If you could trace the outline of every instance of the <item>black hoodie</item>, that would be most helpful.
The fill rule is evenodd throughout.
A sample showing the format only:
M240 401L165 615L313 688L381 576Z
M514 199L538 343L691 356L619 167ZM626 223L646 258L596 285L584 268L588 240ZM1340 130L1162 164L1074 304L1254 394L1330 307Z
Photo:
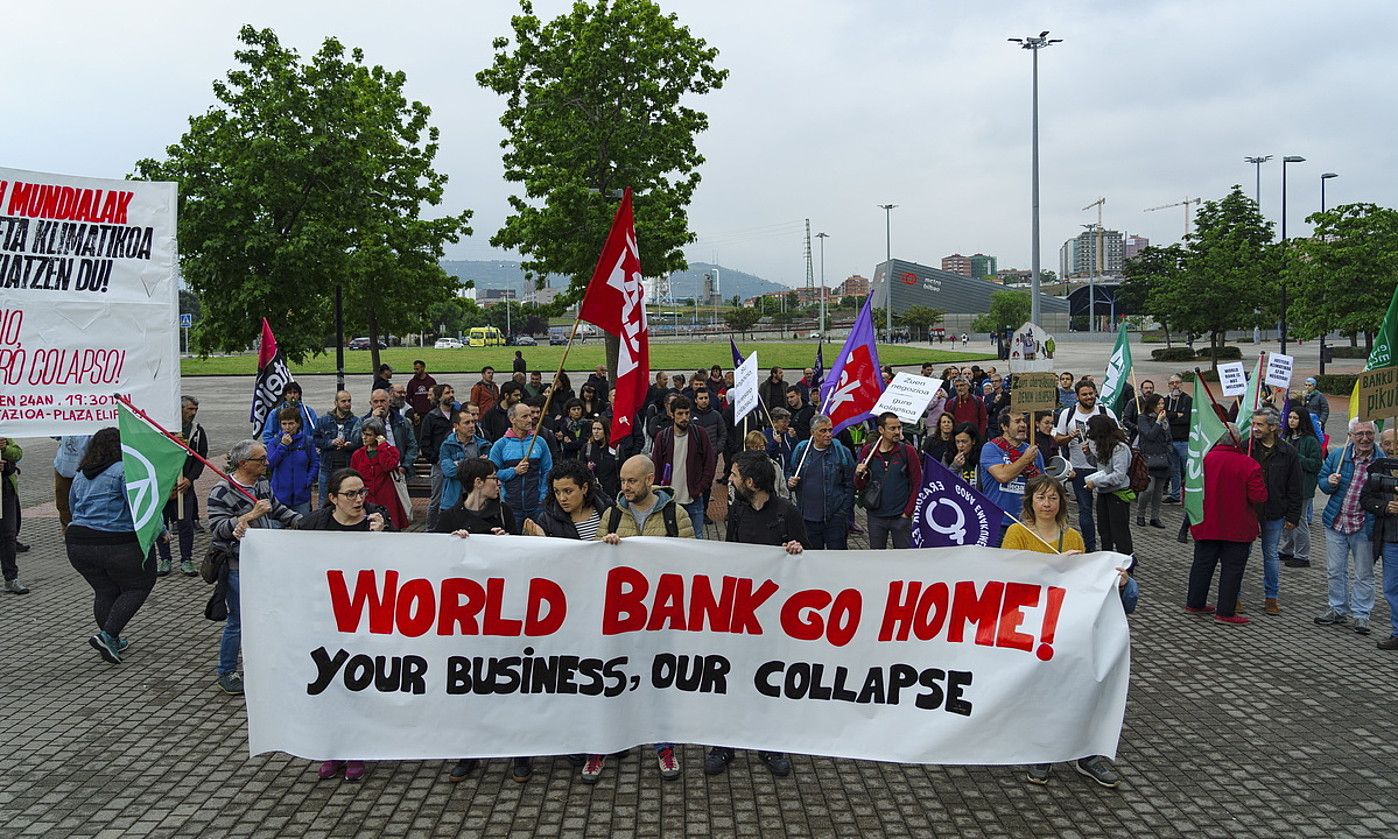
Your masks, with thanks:
M500 528L512 535L519 535L520 531L512 511L497 499L487 499L483 508L477 512L464 507L464 497L463 502L449 509L441 510L435 533L451 533L461 529L473 534L491 534L495 528Z

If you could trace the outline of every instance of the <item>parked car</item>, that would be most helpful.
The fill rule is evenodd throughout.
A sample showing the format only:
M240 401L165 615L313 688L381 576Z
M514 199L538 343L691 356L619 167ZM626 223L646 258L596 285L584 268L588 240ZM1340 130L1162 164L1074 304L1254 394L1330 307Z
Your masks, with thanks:
M506 343L504 336L498 328L491 326L486 327L474 327L469 330L468 337L468 346L473 347L500 346Z
M561 331L556 330L549 333L549 346L559 346L566 345L567 341L567 336Z
M439 338L434 345L434 349L456 349L463 348L462 342L455 338Z
M514 342L514 346L526 346L530 347L537 346L536 340L531 335L520 335L515 337Z
M348 345L348 349L353 350L363 350L368 351L371 347L371 342L369 337L356 337L351 340ZM379 349L386 349L387 345L381 340L377 341Z

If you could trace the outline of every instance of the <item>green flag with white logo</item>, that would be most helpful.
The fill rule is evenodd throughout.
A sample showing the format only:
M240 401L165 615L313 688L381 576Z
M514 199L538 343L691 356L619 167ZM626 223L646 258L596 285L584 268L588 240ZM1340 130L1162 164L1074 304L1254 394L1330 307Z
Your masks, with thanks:
M1247 390L1242 397L1237 416L1236 423L1240 434L1247 434L1252 415L1261 398L1260 392L1265 372L1264 362L1265 356L1260 354L1257 363L1248 384Z
M1394 354L1398 347L1398 287L1395 287L1388 309L1373 342L1373 347L1363 370L1368 371L1394 365ZM1359 413L1359 382L1357 376L1351 392L1348 415L1350 419L1357 418Z
M1114 412L1119 412L1125 391L1125 386L1131 374L1133 365L1127 329L1127 325L1124 321L1119 328L1115 345L1106 370L1100 401Z
M1203 521L1204 483L1203 461L1205 455L1217 440L1227 433L1227 428L1214 410L1211 402L1200 387L1196 391L1192 404L1190 428L1188 443L1188 458L1185 467L1184 496L1183 505L1190 522L1197 525Z
M127 497L141 552L144 557L163 527L163 508L180 476L187 456L185 449L130 411L124 404L119 403L119 429Z

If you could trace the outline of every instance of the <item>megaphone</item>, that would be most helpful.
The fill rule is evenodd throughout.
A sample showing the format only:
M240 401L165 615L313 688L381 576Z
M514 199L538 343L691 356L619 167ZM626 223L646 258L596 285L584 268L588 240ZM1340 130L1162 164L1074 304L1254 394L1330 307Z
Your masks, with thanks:
M1072 470L1071 462L1061 456L1056 455L1050 458L1045 470L1045 474L1060 481L1066 480L1067 477Z

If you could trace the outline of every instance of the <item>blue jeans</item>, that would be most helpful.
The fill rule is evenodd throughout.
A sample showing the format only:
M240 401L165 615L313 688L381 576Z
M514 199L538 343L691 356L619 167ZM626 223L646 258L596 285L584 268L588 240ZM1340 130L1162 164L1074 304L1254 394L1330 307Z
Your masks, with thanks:
M694 530L695 538L701 539L705 539L705 505L701 497L681 506L689 516Z
M236 672L241 645L241 633L239 571L231 570L228 573L228 587L225 601L228 612L220 642L218 676Z
M805 525L812 549L846 550L848 546L848 531L845 516L841 515L835 519L827 522L804 520Z
M1275 599L1279 594L1280 570L1281 566L1278 545L1284 529L1285 518L1261 521L1261 534L1258 543L1261 549L1262 557L1264 598Z
M1309 527L1313 517L1313 497L1305 501L1300 522L1294 530L1283 532L1279 543L1279 553L1292 556L1298 560L1309 561L1310 552Z
M1086 487L1085 480L1088 470L1076 470L1076 475L1071 481L1072 486L1079 513L1079 526L1084 542L1086 552L1091 553L1097 550L1096 530L1093 512L1095 500L1092 490Z
M1171 441L1171 472L1169 489L1166 495L1171 498L1179 500L1182 496L1183 474L1188 458L1188 441Z
M1398 637L1398 543L1384 543L1383 548L1383 591L1390 610L1391 632L1392 637Z
M1326 528L1328 604L1337 614L1350 615L1356 619L1367 619L1372 609L1375 597L1375 589L1373 573L1374 561L1370 540L1362 530L1349 534L1342 534L1331 528ZM1349 582L1348 559L1352 552L1355 571L1355 578L1352 594Z

